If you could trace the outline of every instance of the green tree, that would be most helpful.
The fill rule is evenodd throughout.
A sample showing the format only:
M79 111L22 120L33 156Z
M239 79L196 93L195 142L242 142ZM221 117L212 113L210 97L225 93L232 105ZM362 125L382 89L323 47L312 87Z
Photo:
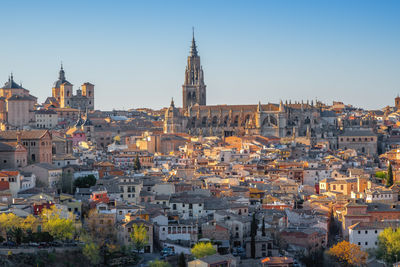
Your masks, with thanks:
M390 265L400 259L400 228L395 229L389 228L387 228L379 234L378 238L378 242L377 257L383 260L389 264Z
M159 260L154 260L156 261L153 261L149 263L149 267L171 267L171 265L167 262Z
M137 154L135 159L134 162L133 169L136 171L140 171L141 169L141 165L140 160L138 154Z
M17 244L21 244L24 237L24 232L22 228L18 227L13 227L15 228L10 229L8 234L9 238Z
M97 180L95 176L93 175L90 175L86 176L77 178L74 182L74 186L77 188L90 188L90 187L95 185Z
M185 256L183 252L181 252L178 259L178 267L186 267L186 260Z
M95 265L100 263L101 259L100 253L100 249L98 245L97 244L93 242L88 242L90 243L85 244L82 251L84 256L93 264Z
M199 243L198 243L191 249L191 253L198 259L203 257L216 254L216 250L209 241L208 243L201 242Z
M50 209L44 209L41 215L42 223L44 231L49 232L51 236L55 239L60 240L72 239L74 235L75 228L74 227L74 223L72 218L72 214L70 213L63 215L62 209L59 209L53 205Z
M258 224L256 219L256 215L254 212L253 215L251 225L251 257L254 258L255 258L256 250L255 238L257 233L257 226Z
M142 224L139 225L135 224L134 223L133 227L130 237L132 241L134 246L138 253L139 253L140 250L144 248L148 241L148 236L147 231L144 225Z
M383 171L378 171L375 173L375 177L383 179L386 179L386 173Z
M386 186L388 187L392 186L394 182L393 177L393 172L391 163L389 161L388 171L387 169Z

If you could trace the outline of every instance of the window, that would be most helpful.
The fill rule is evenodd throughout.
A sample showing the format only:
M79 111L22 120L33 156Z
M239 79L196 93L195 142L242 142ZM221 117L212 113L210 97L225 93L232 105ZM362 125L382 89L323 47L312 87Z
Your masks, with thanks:
M368 231L366 229L365 234L368 234Z
M361 234L361 231L358 231L358 234Z
M375 230L375 234L379 233L377 232L379 231Z
M368 245L368 242L365 242L365 245Z

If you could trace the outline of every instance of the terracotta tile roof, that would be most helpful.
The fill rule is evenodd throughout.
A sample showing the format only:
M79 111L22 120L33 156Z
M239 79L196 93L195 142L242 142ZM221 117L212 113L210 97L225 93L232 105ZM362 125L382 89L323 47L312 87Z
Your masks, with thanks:
M0 176L4 177L5 176L16 176L20 173L17 171L0 171Z
M47 132L48 134L48 130L30 130L28 131L21 131L21 139L41 139ZM1 139L6 140L16 140L17 138L17 131L0 131L0 141Z

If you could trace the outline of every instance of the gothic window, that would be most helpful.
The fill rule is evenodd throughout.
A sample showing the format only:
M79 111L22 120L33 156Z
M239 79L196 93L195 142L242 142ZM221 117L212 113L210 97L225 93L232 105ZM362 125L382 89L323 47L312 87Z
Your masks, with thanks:
M212 119L212 125L213 127L217 126L218 122L218 120L217 116L214 116Z
M270 123L275 126L277 126L277 121L275 117L274 116L270 116Z
M207 117L203 117L202 120L202 126L206 126L207 122Z
M244 124L245 126L250 120L250 116L248 113L245 117Z
M223 125L226 126L227 126L229 117L227 116L224 117Z
M263 126L270 126L268 119L268 117L264 119L262 125Z
M234 118L233 125L234 126L236 127L237 125L238 127L239 117L237 114Z
M71 96L70 95L70 92L68 90L67 92L67 97Z

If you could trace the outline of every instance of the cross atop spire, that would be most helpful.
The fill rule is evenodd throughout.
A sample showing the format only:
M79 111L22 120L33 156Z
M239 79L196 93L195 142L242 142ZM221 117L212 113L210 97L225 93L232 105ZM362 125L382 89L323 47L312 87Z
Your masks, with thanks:
M190 51L190 56L198 56L197 48L194 35L194 27L192 27L192 43Z

